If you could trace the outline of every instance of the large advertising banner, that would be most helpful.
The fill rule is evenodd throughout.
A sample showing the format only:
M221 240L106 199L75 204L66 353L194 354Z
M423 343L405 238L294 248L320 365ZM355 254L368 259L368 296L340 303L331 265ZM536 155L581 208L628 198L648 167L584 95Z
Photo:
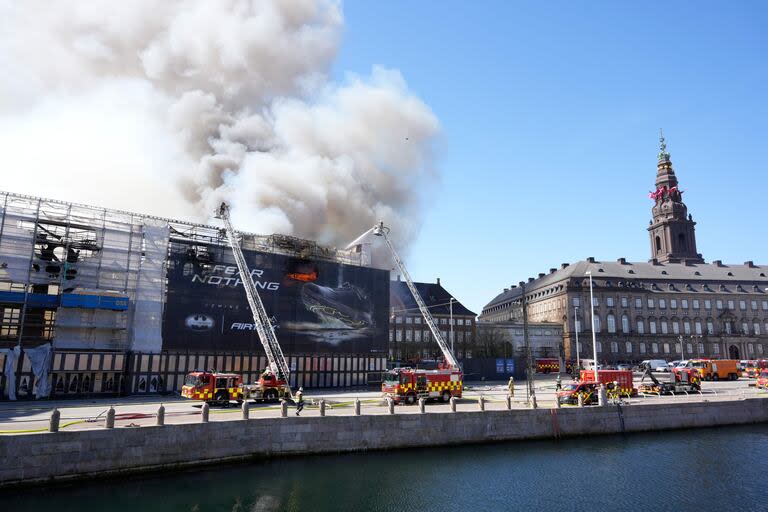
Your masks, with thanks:
M253 251L244 251L251 275L285 354L338 353L362 354L387 353L389 294L389 276L387 271L324 261L316 261ZM163 348L172 350L261 351L261 347L232 251L214 245L200 252L199 247L172 241L168 269L167 299L163 321Z

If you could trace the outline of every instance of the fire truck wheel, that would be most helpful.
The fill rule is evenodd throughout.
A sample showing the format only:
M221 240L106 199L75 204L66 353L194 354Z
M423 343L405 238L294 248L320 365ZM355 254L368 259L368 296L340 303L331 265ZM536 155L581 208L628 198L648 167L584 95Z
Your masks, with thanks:
M264 392L264 401L269 402L276 402L278 399L278 394L276 390L272 389L269 389Z
M406 404L411 405L415 404L417 398L415 393L411 393L407 395L406 394L405 402L406 400Z
M449 402L451 397L451 396L450 392L446 390L445 392L444 390L441 396L441 401L445 403Z
M229 402L229 393L226 391L220 391L216 393L215 399L217 402L225 406L228 406Z
M712 379L715 381L719 381L719 374L713 374Z

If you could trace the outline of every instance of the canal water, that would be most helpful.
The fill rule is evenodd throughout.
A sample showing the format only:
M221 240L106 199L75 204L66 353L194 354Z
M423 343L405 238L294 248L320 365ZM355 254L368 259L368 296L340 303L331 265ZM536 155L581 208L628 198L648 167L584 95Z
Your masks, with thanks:
M514 510L537 511L696 511L768 511L768 425L748 426L585 438L556 441L514 442L499 444L344 455L300 457L202 468L195 470L152 475L0 492L0 511L33 511L80 512L94 510L116 512L195 511L257 512L276 511L495 511Z

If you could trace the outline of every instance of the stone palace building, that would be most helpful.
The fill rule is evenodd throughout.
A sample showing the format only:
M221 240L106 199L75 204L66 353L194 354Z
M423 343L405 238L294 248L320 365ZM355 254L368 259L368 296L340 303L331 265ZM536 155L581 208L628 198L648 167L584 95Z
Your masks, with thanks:
M644 359L676 359L696 357L747 359L768 357L768 265L757 265L750 261L739 264L726 264L718 259L706 264L696 248L695 223L684 202L665 142L662 136L654 191L649 196L654 202L648 231L652 258L647 262L630 262L623 258L613 261L599 261L591 257L573 264L563 264L504 291L486 305L478 320L482 322L501 322L518 321L520 317L520 300L524 288L530 322L557 322L563 325L561 353L563 357L575 359L577 332L580 358L592 358L589 276L593 279L594 302L592 306L597 343L598 359L608 363L637 362Z

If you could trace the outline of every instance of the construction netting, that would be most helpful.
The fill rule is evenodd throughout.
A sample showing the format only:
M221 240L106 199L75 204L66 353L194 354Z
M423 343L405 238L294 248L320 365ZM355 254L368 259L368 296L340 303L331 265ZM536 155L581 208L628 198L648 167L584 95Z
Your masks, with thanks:
M143 227L144 250L136 287L134 315L132 323L132 335L131 350L142 352L159 352L162 347L162 317L165 294L166 272L166 266L169 238L169 228L167 224L158 223L153 224L145 223Z

